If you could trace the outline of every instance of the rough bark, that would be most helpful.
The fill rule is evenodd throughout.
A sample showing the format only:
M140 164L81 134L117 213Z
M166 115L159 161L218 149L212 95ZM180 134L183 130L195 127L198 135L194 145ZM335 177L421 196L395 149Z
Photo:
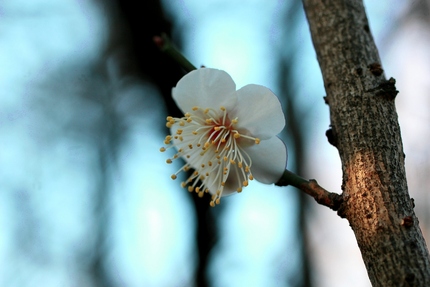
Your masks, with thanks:
M326 133L330 142L337 147L342 163L343 176L342 191L343 202L338 212L339 216L347 218L355 234L372 286L430 286L430 263L428 251L413 209L414 205L408 193L404 163L405 158L394 100L397 93L394 79L386 80L376 46L372 37L362 1L358 0L303 0L311 32L314 45L322 72L327 95L325 99L330 108L331 129Z

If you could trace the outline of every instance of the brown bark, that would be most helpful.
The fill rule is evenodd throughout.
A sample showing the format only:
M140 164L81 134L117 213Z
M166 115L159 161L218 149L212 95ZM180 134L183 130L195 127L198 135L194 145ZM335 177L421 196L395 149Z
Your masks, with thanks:
M303 0L316 52L323 76L327 95L326 102L330 108L331 129L327 133L330 143L337 147L342 163L343 175L342 192L342 202L338 214L348 220L355 234L372 286L430 286L430 263L428 251L413 209L414 205L408 193L404 163L404 155L394 99L397 93L394 79L386 80L375 44L372 37L362 1L358 0Z

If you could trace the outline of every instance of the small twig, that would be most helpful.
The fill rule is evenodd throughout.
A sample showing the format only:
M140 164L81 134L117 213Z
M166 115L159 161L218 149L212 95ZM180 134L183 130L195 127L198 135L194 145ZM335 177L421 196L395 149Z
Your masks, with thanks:
M335 211L339 210L340 207L343 200L341 195L327 191L318 184L316 180L311 179L309 181L287 170L286 169L281 178L275 185L280 186L285 186L290 185L295 187L299 189L307 194L311 196L320 204L328 207Z
M188 61L184 55L177 49L167 36L166 34L162 34L161 36L154 36L153 38L153 42L158 46L160 50L164 52L168 55L173 59L187 71L185 72L190 72L194 70L196 70L196 68L192 63Z

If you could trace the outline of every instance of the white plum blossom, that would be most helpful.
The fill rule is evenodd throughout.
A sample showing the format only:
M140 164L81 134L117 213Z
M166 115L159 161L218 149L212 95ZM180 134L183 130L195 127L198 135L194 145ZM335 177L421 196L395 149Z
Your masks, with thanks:
M183 171L194 170L190 177L182 183L182 188L187 186L190 192L194 191L201 197L208 192L212 195L211 207L220 204L220 197L236 192L241 192L244 187L248 186L248 181L254 179L267 184L278 182L285 169L287 160L287 151L283 142L276 135L281 132L285 124L284 115L278 98L267 87L251 84L236 90L236 86L229 74L222 70L203 68L191 72L184 76L172 90L172 95L179 108L185 113L183 118L167 117L167 126L171 131L171 135L166 136L164 143L169 147L176 147L177 153L165 162L170 163L175 159L182 158L186 161L185 165L172 175L172 179L176 179L178 174ZM160 151L165 151L167 147L162 147Z

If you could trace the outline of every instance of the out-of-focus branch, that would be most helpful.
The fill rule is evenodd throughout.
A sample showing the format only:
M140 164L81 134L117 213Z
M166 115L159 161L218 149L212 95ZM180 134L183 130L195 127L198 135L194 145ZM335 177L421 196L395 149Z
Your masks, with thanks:
M186 72L191 72L192 70L196 70L196 67L184 57L182 53L177 49L167 36L166 34L162 34L161 36L154 36L153 39L154 43L160 48L160 50L164 52L177 62L180 66L186 70Z

